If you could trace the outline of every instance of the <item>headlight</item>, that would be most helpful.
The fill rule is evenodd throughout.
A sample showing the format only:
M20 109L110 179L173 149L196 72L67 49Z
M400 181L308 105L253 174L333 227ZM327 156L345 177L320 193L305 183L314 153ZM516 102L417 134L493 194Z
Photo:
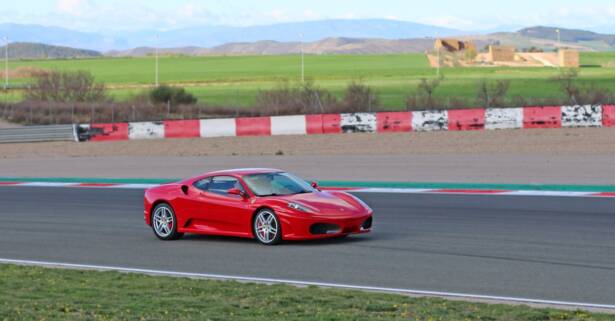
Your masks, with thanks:
M361 204L364 208L370 211L372 211L371 207L368 205L363 201L360 198L353 196L355 200Z
M308 213L311 212L308 208L302 205L297 203L291 203L293 202L289 203L288 202L288 207L295 210Z

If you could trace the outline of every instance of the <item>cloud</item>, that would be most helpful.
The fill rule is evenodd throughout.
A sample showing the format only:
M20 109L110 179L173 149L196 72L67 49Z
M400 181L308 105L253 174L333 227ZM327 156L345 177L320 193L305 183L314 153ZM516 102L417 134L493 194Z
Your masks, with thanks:
M271 11L265 16L269 16L269 17L279 21L280 20L284 20L288 18L288 17L285 11L281 9L275 9Z
M468 30L477 28L477 24L471 20L453 16L442 16L440 17L436 17L422 20L419 22L432 25L441 27L458 29L462 29Z
M81 16L85 15L89 12L91 12L92 7L91 3L87 0L58 0L56 4L56 8L61 14L65 14L73 16Z
M353 12L347 12L341 16L343 17L341 18L348 19L352 19L356 18L356 14Z
M313 19L317 16L313 10L309 9L308 9L303 12L303 16L308 19Z

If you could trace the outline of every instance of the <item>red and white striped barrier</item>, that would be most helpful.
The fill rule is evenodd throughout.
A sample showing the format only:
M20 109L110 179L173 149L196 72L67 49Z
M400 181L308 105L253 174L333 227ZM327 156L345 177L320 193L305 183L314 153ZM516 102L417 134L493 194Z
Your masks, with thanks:
M156 122L145 122L81 125L79 130L93 141L104 141L175 138L256 136L299 135L353 133L371 133L448 131L518 129L575 127L615 127L615 105L586 105L584 106L548 106L536 107L442 110L406 112L390 112L310 115L190 120L176 120Z

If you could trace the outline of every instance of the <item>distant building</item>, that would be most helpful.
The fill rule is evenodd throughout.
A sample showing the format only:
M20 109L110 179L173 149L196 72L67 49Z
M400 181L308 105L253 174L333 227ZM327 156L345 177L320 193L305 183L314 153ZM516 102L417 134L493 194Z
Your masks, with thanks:
M468 41L464 41L456 39L436 39L434 46L435 50L444 50L450 52L457 52L467 50L471 50L476 51L476 47L472 42Z
M558 51L559 61L559 66L561 67L578 68L580 65L580 60L579 51L575 50L560 50Z
M498 46L491 45L489 48L488 61L493 62L511 62L515 60L516 48L512 46Z

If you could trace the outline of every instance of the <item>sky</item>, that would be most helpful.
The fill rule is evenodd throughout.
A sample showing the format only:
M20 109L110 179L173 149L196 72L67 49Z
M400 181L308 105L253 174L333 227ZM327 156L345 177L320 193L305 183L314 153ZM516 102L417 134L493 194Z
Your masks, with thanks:
M37 24L96 32L130 30L165 30L206 25L222 25L243 26L328 19L347 19L380 18L410 21L465 30L485 30L506 26L520 27L542 25L588 29L602 32L615 31L615 0L556 1L552 0L479 1L469 0L440 0L436 1L394 0L308 0L302 1L286 0L93 0L2 0L0 6L0 23L18 23Z

